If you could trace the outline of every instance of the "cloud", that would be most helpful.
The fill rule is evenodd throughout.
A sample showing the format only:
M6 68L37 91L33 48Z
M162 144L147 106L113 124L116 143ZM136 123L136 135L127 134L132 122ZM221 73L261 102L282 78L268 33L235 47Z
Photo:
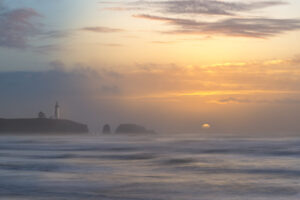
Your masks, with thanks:
M120 43L100 43L100 45L110 47L123 47L124 45Z
M273 98L269 99L265 97L260 97L258 98L254 96L250 96L242 98L236 97L228 97L217 100L216 103L225 104L298 104L300 103L300 99L299 97L297 98Z
M242 12L265 8L273 6L282 5L287 3L280 1L274 1L248 2L230 2L210 0L179 0L177 1L166 1L152 2L142 1L141 4L144 4L161 7L163 13L180 14L194 14L217 15L234 15L238 12Z
M104 27L100 26L97 26L93 27L85 27L80 30L86 31L98 33L114 33L123 32L126 30L116 28Z
M32 37L38 35L40 32L39 25L33 21L42 16L33 9L29 8L9 9L3 6L3 3L0 2L0 47L19 48L24 48L28 47L28 40Z
M192 14L211 15L232 16L242 12L247 12L255 10L262 9L274 6L283 5L287 4L286 2L278 0L263 1L249 2L241 1L231 2L212 0L171 0L169 1L137 1L128 3L116 2L102 2L102 4L111 4L113 5L120 4L120 6L106 7L105 10L117 11L136 10L154 10L164 14Z
M59 45L53 44L49 44L47 45L43 45L35 47L32 47L32 50L35 52L45 54L53 52L56 52L61 50L61 47Z
M251 12L259 9L263 9L274 6L285 5L289 3L277 0L244 2L246 1L233 1L199 0L172 0L170 1L156 1L152 2L148 1L139 1L128 5L130 6L139 5L144 8L145 13L132 15L135 16L133 17L164 22L173 29L169 31L162 31L162 33L177 34L215 35L222 35L234 37L266 38L278 35L290 31L296 31L300 29L300 19L293 18L289 19L282 19L271 16L267 17L259 17L256 12L256 16L251 16ZM212 15L211 19L207 20L202 16L198 15ZM216 15L218 17L212 17Z
M280 19L258 18L232 18L221 20L214 22L206 22L186 19L180 18L172 18L142 14L140 15L134 15L134 17L139 18L158 21L162 21L172 25L176 25L177 29L166 32L172 34L202 34L206 35L219 34L229 36L251 37L256 38L265 38L283 33L289 31L300 30L300 19Z
M280 63L267 61L247 62L231 62L222 63L206 66L196 66L182 67L174 65L163 66L154 64L142 65L138 65L137 68L126 71L119 70L117 73L123 75L116 84L123 88L123 91L127 91L126 95L141 99L145 96L145 99L154 97L163 99L168 98L211 97L225 101L239 101L247 102L248 96L267 96L271 98L287 96L300 94L300 80L298 75L300 72L297 64L290 60L285 60ZM228 95L239 95L236 99L228 98ZM266 62L271 64L265 65Z
M139 14L137 15L133 15L133 17L138 18L151 20L158 21L172 22L176 20L179 20L177 21L181 20L177 18L178 19L165 17L160 16L156 16L147 14ZM186 20L182 19L182 20L190 22L189 21L191 20Z
M21 94L25 97L35 96L51 97L59 96L72 97L76 97L80 98L84 96L94 95L105 96L113 94L116 94L121 91L112 81L120 77L115 74L106 70L95 70L89 67L85 67L84 65L80 64L73 65L72 67L65 65L60 59L49 62L50 70L40 71L22 71L0 72L0 88L4 95L12 92L16 95Z
M121 91L118 86L107 80L110 75L102 71L101 72L95 71L89 68L80 67L76 67L73 69L67 69L63 63L59 61L52 61L51 65L53 69L45 71L28 71L6 72L0 72L0 87L3 104L8 105L14 104L14 99L16 99L16 106L14 110L8 110L8 114L19 114L17 108L24 109L23 105L28 105L28 108L34 108L30 116L44 107L42 105L50 104L58 100L62 103L70 102L70 105L66 106L72 108L76 111L85 112L75 106L82 104L83 108L89 107L85 105L90 105L94 98L107 98L115 95L119 95ZM19 97L22 97L22 103L20 103ZM2 117L5 111L3 111L1 115Z
M229 98L224 98L217 101L220 103L250 103L253 102L249 99L243 99L232 97L227 97Z
M55 30L50 30L52 31L48 31L41 33L41 37L42 36L47 39L60 38L62 38L70 36L72 33L71 31Z
M37 12L37 11L31 8L23 8L11 9L3 4L4 1L0 1L0 47L4 47L20 49L30 48L31 51L44 53L45 52L57 50L60 48L55 45L48 45L40 44L34 45L30 44L30 39L37 39L37 41L51 40L56 39L67 37L71 35L73 31L67 30L47 30L47 27L37 21L43 16Z
M33 77L41 77L40 80L45 80L45 83L50 84L52 89L57 86L57 91L71 85L70 91L78 91L96 95L117 94L116 98L134 99L145 100L154 98L159 100L174 99L199 98L227 103L236 102L245 103L250 102L250 98L257 103L263 99L267 99L262 97L267 97L273 101L277 99L298 99L300 92L299 63L295 64L293 60L287 60L279 65L277 63L265 65L265 61L250 63L226 63L207 66L196 66L182 67L174 65L168 65L164 66L152 64L145 64L130 68L122 68L113 70L98 67L94 69L86 66L85 64L78 64L69 66L58 60L54 60L48 64L53 69L45 72L28 72L25 77L29 76L28 82ZM43 87L43 82L32 85L39 88ZM61 83L62 85L56 85L57 83ZM12 72L7 75L13 74ZM2 78L5 79L3 74ZM118 95L116 91L119 91Z

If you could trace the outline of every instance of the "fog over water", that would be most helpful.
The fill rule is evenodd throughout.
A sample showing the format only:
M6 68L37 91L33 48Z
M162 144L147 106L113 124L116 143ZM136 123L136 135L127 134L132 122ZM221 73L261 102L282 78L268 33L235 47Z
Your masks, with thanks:
M112 135L108 136L86 136L1 136L0 143L0 198L7 200L57 200L70 199L79 200L88 199L157 200L171 199L198 200L253 200L296 200L300 198L300 138L271 139L265 138L229 138L204 137L197 135L173 135L172 137L164 135L134 137Z

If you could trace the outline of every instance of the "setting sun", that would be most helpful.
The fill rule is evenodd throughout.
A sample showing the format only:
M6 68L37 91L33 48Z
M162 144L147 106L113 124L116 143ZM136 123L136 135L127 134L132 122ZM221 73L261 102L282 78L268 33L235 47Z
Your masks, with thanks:
M208 129L211 128L211 125L206 123L204 124L202 124L202 128L204 129Z

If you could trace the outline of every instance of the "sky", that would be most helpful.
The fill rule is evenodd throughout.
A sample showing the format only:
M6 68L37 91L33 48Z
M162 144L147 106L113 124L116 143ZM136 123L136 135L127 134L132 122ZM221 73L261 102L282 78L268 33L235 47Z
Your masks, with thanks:
M137 123L164 133L185 133L190 132L202 134L223 133L270 135L300 135L300 47L299 43L300 29L300 2L296 0L127 0L120 1L113 0L0 0L0 89L1 95L0 116L8 118L23 117L35 117L41 109L49 116L53 115L53 108L56 101L61 104L63 117L89 124L91 130L98 131L107 122L115 128L119 123Z

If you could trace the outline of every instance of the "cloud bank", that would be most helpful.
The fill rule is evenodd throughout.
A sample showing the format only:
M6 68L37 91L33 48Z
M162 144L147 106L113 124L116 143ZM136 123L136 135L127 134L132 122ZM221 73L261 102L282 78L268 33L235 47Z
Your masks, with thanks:
M300 116L298 111L300 107L300 93L299 62L296 58L288 60L272 60L263 62L243 63L226 63L207 66L183 67L173 65L165 66L151 64L138 66L132 69L109 70L102 68L95 70L82 65L73 66L71 71L60 61L51 62L52 70L36 72L32 71L16 72L0 72L1 110L2 117L33 117L41 110L45 111L49 117L53 112L53 103L58 100L62 106L64 117L88 123L93 131L106 123L114 125L121 123L132 122L142 124L160 131L173 132L200 132L202 123L208 123L212 124L211 132L258 132L262 131L272 134L283 132L295 133L300 130L297 120Z
M233 37L266 38L276 36L287 32L300 30L300 19L294 18L280 18L273 16L266 16L263 14L264 9L276 6L284 6L289 4L285 1L274 0L272 1L228 1L206 0L172 0L168 1L138 1L121 5L125 8L132 8L128 10L133 10L137 7L139 8L134 10L141 13L133 14L133 17L164 22L169 26L170 31L161 31L162 33L175 34L217 35L223 35Z
M165 22L169 24L177 26L177 29L170 31L164 33L179 34L197 34L212 35L219 34L229 36L251 37L256 38L265 38L283 33L289 31L300 30L300 20L296 19L281 19L259 18L232 18L218 21L214 22L208 22L200 21L178 18L160 17L160 16L147 15L134 15L134 17Z
M249 11L266 8L274 6L283 5L287 3L280 1L269 1L247 2L243 1L233 2L220 1L210 0L180 0L174 1L169 1L153 1L155 2L143 1L136 3L149 6L159 7L163 13L180 14L194 14L217 15L223 15L228 16L235 15L240 12L244 12Z
M34 20L42 16L34 10L30 8L10 9L4 6L2 0L0 3L0 47L19 48L25 48L29 46L28 41L31 37L35 36L40 33L39 25Z

